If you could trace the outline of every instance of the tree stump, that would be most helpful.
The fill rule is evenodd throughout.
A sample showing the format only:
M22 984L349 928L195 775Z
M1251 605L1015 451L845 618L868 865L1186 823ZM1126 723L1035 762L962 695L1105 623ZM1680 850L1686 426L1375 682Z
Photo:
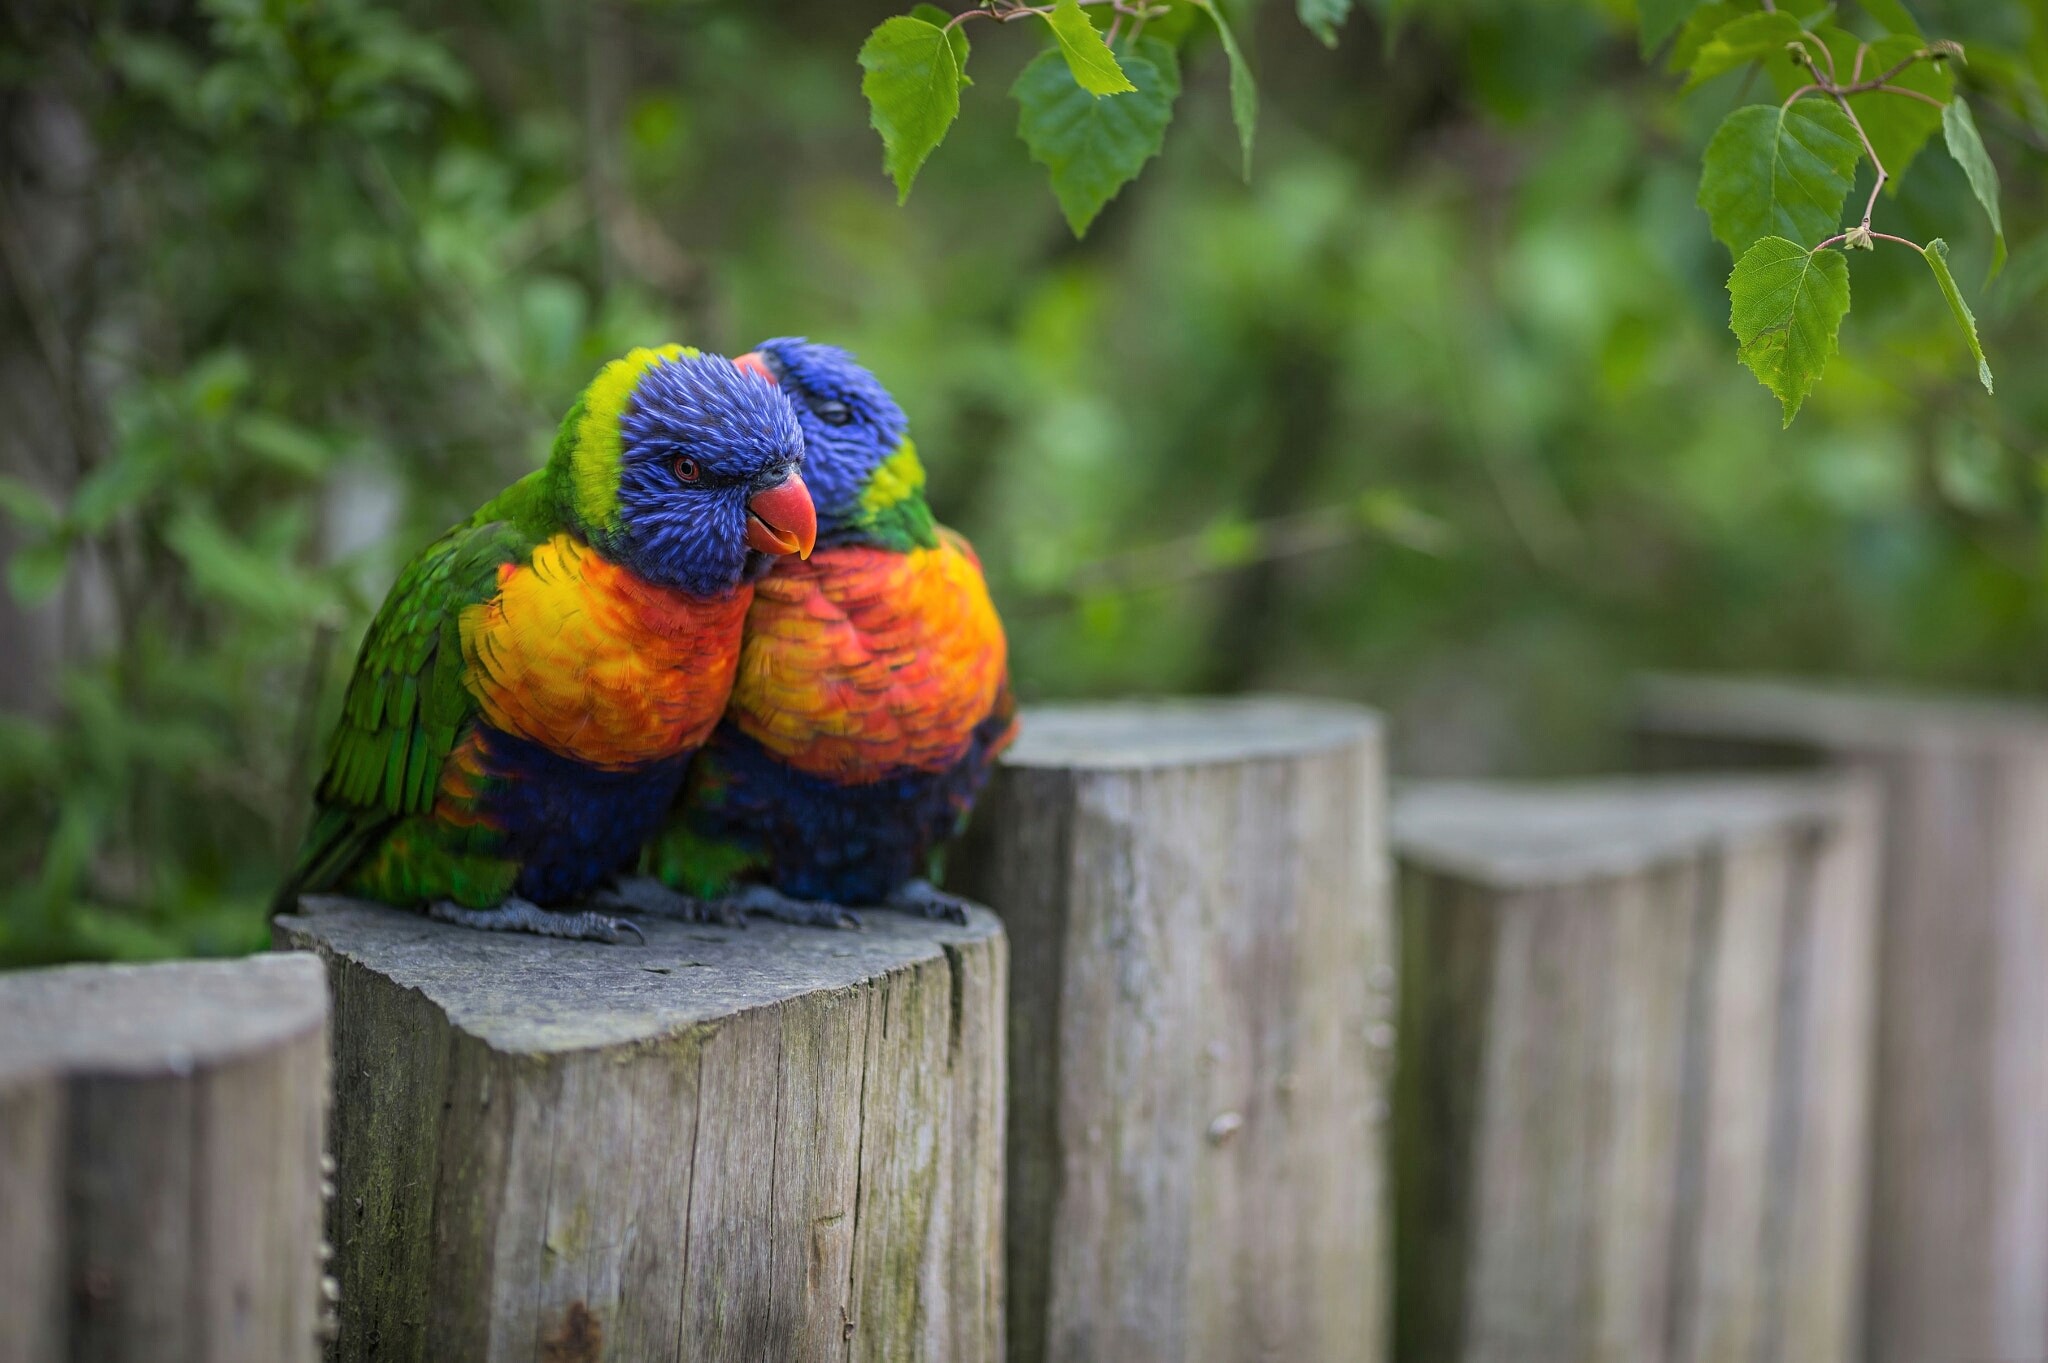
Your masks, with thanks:
M566 942L464 930L384 907L336 899L307 899L307 914L277 919L280 942L321 953L335 992L336 1091L333 1143L340 1171L331 1224L342 1294L338 1357L347 1360L599 1360L759 1363L763 1360L991 1360L999 1357L1005 942L995 916L978 909L964 928L874 911L857 933L756 922L744 929L647 921L645 947Z
M297 1363L317 1357L322 1311L320 1249L322 1132L327 1096L327 1001L322 973L308 960L262 957L241 961L70 967L0 976L0 1360L112 1363Z
M1547 784L1424 783L1398 793L1392 827L1401 868L1402 1024L1395 1121L1397 1358L1467 1363L1851 1363L1858 1355L1876 896L1875 792L1848 779L1787 777Z
M1665 766L1762 760L1834 763L1870 774L1884 790L1878 1041L1868 1333L1876 1363L1921 1363L1930 1359L2048 1359L2048 709L1957 698L1920 698L1778 682L1665 678L1648 685L1638 719L1648 758Z
M1010 1015L1011 1112L1008 1194L1009 1363L1307 1360L1328 1363L1382 1358L1386 1291L1382 1142L1394 988L1377 721L1358 708L1300 700L1042 708L1025 714L1022 736L992 782L956 862L954 883L1002 911L1015 947Z

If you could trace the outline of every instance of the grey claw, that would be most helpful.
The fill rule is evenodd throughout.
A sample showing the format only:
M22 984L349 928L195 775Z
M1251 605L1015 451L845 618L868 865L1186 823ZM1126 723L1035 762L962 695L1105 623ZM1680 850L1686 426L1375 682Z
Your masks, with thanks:
M836 903L795 899L765 885L749 885L736 894L714 902L719 906L744 914L755 914L796 925L856 929L862 926L860 917L853 911Z
M969 923L968 900L939 889L923 878L918 878L906 882L888 895L884 905L890 909L965 926Z

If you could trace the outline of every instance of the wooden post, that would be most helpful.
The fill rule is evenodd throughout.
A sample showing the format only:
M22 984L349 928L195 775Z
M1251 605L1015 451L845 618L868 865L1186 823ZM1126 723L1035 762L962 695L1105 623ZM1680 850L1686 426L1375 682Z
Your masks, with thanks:
M1022 737L993 781L955 866L954 883L1002 911L1016 947L1010 1019L1011 1112L1008 1197L1009 1363L1307 1360L1331 1363L1382 1359L1386 1294L1382 1142L1394 988L1377 723L1368 712L1335 704L1266 700L1042 709L1026 713Z
M1829 760L1870 774L1885 794L1868 1333L1876 1363L1919 1363L1931 1359L2048 1359L2048 708L1959 699L1926 699L1776 682L1666 678L1648 684L1638 719L1648 758L1664 766L1756 759Z
M1607 1360L1617 1363L1849 1363L1857 1357L1875 900L1875 796L1847 780L1793 777L1662 782L1424 784L1399 792L1392 826L1401 870L1402 989L1401 1072L1396 1101L1397 1357L1448 1363Z
M755 923L743 929L647 921L645 947L572 943L459 929L370 904L309 898L307 914L277 919L280 940L324 957L335 992L336 1101L333 1140L339 1171L332 1232L342 1290L340 1360L633 1360L637 1363L758 1363L762 1360L997 1360L1001 1329L1000 1210L1005 942L995 917L982 910L962 929L877 910L858 933Z
M303 1363L316 1357L323 1307L319 1259L322 1138L327 1092L327 1002L322 972L309 960L263 957L242 961L64 968L0 976L0 1360L162 1363Z

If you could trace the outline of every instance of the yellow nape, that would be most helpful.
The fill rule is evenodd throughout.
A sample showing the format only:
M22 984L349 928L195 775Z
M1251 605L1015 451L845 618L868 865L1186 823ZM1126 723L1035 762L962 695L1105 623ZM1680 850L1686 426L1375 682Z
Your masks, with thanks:
M908 498L922 493L926 480L926 475L911 438L906 435L897 450L877 468L861 495L860 504L863 512L870 516L880 513Z
M701 354L697 348L672 343L653 348L639 347L605 365L584 392L571 469L574 504L579 519L589 527L616 530L618 521L617 486L622 447L621 419L643 373L656 364Z

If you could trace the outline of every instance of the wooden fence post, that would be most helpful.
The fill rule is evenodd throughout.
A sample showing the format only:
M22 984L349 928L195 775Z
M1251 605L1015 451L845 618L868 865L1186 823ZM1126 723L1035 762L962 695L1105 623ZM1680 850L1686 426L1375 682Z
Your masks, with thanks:
M956 859L954 883L1002 911L1013 941L1008 1209L1009 1363L1367 1361L1383 1358L1386 1291L1382 1143L1394 989L1377 722L1368 712L1335 703L1259 700L1031 710Z
M825 1359L976 1362L999 1358L1005 941L991 913L954 928L877 910L858 933L755 923L744 929L646 921L647 945L613 947L477 932L346 899L307 899L307 914L277 919L281 942L321 953L335 990L337 1196L333 1209L343 1360L742 1363Z
M1876 869L1874 792L1845 779L1794 777L1657 782L1420 784L1397 793L1392 828L1401 869L1402 1023L1395 1124L1397 1357L1455 1363L1610 1360L1614 1363L1851 1363L1857 1356L1857 1297L1864 1204Z
M0 1359L12 1363L304 1363L317 1357L323 1307L320 1260L322 1131L327 1097L327 1002L323 975L313 961L272 956L237 961L74 967L0 975Z
M1961 699L1921 699L1790 683L1672 677L1647 684L1637 722L1648 759L1663 766L1760 760L1829 761L1869 773L1884 790L1878 1045L1867 1328L1875 1363L1921 1363L1930 1359L2048 1359L2048 708Z

